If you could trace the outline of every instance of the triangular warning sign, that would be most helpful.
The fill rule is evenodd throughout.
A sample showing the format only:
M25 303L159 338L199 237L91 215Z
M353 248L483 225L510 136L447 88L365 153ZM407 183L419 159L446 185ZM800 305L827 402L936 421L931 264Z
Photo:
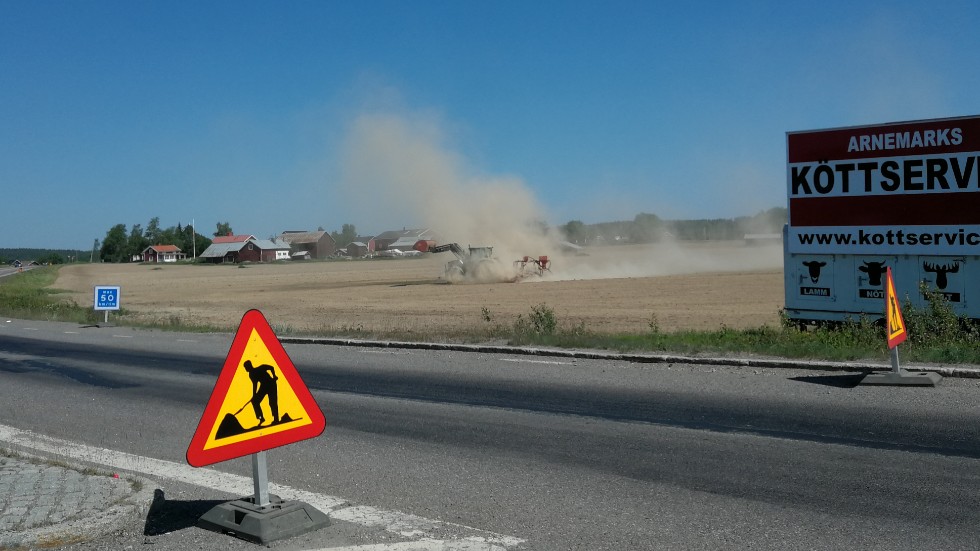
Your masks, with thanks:
M199 467L255 453L317 436L323 432L326 423L323 415L266 319L259 310L250 310L244 315L213 391L186 454L189 465Z
M891 268L887 268L886 285L886 308L885 310L886 318L887 340L889 349L895 348L899 344L906 340L907 334L899 303L892 276Z

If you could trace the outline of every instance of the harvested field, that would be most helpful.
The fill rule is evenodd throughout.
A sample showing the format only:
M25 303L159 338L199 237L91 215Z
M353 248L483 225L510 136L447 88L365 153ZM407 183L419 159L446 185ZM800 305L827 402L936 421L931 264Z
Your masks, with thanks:
M496 324L509 325L533 306L547 304L563 327L583 325L596 333L647 332L653 315L662 330L744 328L778 324L778 310L784 305L781 246L747 247L739 243L700 243L696 245L615 246L588 248L578 255L554 257L552 274L518 283L447 283L442 277L443 265L453 258L447 254L413 258L233 265L151 264L81 264L64 266L55 285L81 305L91 305L94 285L121 285L121 304L133 318L144 321L209 325L234 330L246 309L259 308L274 326L300 333L321 331L379 333L446 338L488 330L485 310Z

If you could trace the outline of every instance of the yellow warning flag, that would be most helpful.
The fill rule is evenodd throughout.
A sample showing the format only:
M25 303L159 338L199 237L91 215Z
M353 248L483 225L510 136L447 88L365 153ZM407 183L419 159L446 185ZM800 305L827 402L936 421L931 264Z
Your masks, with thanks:
M891 349L906 340L907 334L892 276L891 267L887 268L886 287L886 306L885 311L888 347Z

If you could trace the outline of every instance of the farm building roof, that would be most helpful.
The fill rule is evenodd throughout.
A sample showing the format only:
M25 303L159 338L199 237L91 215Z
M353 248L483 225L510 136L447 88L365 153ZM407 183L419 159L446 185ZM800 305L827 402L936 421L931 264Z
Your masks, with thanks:
M394 248L406 248L410 250L413 249L414 246L419 240L418 236L411 236L409 237L401 237L389 245L389 249Z
M176 252L181 252L181 249L175 245L152 245L143 250L144 252L151 249L159 253Z
M254 235L246 234L236 235L216 236L212 241L212 243L242 243L252 239L252 240L256 239Z
M198 256L204 258L221 258L230 253L242 250L249 241L261 250L288 250L290 247L288 243L280 240L271 240L265 239L261 240L253 238L245 242L212 243L207 249Z
M326 233L325 231L316 231L312 232L285 232L279 236L279 239L283 240L289 243L310 243L319 241Z
M376 240L397 240L403 238L414 237L416 241L423 235L431 232L429 228L421 229L413 229L393 230L384 232L375 237Z
M278 239L253 239L255 246L262 250L286 250L290 249L290 245L288 242Z
M236 252L242 249L245 244L241 242L219 243L213 243L199 255L200 258L223 258L227 253Z

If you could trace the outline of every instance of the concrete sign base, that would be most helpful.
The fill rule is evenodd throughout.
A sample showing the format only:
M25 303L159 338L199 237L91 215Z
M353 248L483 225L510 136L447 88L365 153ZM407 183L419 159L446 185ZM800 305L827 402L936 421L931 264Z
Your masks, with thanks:
M938 382L942 380L942 376L936 373L928 372L910 372L902 369L880 373L872 373L865 376L859 384L864 385L912 386L935 386Z
M199 518L198 527L217 532L225 533L251 542L264 544L281 539L293 537L320 529L329 525L329 516L301 501L284 501L277 496L269 495L270 503L266 507L256 506L254 497L246 497L217 505Z

